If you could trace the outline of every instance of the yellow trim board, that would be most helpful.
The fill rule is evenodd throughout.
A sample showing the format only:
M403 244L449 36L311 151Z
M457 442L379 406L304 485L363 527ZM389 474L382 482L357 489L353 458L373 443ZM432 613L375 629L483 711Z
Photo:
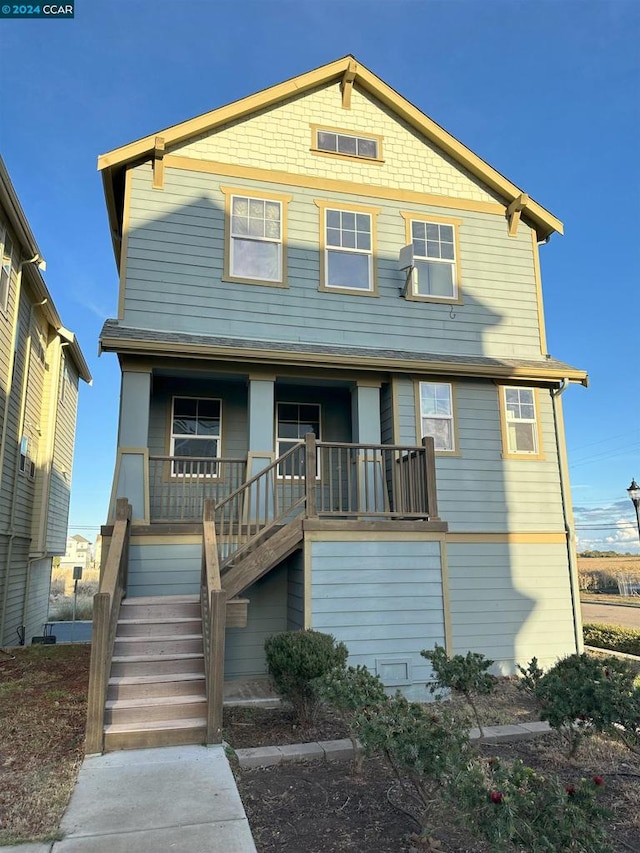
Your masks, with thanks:
M559 544L566 545L566 533L562 532L511 532L507 533L463 532L448 532L445 537L448 543L469 544Z
M332 83L340 83L353 74L351 84L367 92L442 150L509 203L521 195L523 191L441 127L350 55L342 58L246 97L113 150L98 158L98 170L112 170L134 160L148 158L154 149L156 137L161 135L168 147L212 130L232 121L236 121L258 111L282 102L291 97L298 97L313 88ZM562 233L562 222L530 198L525 212L543 240L555 231Z

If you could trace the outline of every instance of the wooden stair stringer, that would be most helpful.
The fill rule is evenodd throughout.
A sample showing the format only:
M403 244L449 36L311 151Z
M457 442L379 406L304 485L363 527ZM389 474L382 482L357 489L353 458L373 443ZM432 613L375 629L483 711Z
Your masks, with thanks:
M222 587L226 591L228 600L237 596L262 577L297 549L303 541L303 529L302 518L296 518L281 528L266 539L253 550L241 557L237 563L230 565L221 577Z

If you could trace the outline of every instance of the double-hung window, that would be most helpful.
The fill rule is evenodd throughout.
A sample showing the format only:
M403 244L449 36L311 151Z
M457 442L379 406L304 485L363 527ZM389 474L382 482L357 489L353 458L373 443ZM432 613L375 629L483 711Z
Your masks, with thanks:
M1 255L0 278L0 311L6 314L8 302L13 255L13 245L10 237L6 230L0 227L0 243Z
M539 457L540 450L539 430L535 391L531 388L506 386L501 389L501 409L503 416L505 452L509 455L514 455L526 457Z
M218 475L218 466L215 460L220 456L221 418L221 401L217 399L174 397L172 407L171 448L171 456L174 457L172 467L172 475L186 477L213 477Z
M453 389L451 383L429 382L419 382L420 408L420 427L422 437L429 436L434 439L434 447L436 451L445 452L456 452L453 400Z
M457 240L457 229L460 223L457 219L441 220L437 217L433 218L429 215L403 213L406 222L407 238L413 248L413 273L411 287L407 295L410 298L429 301L458 301L460 297L459 286L460 277Z
M317 439L321 439L321 409L320 404L280 402L277 406L277 420L276 429L277 457L281 456L303 439L307 433L314 433ZM279 468L278 475L289 477L304 477L304 452L299 455L293 454L286 459Z
M374 251L375 247L375 216L376 210L333 207L326 203L316 202L321 209L323 238L321 273L321 289L372 295L375 291Z
M220 187L226 198L226 238L224 280L286 287L286 208L291 196L273 194L260 191L252 191L235 188Z

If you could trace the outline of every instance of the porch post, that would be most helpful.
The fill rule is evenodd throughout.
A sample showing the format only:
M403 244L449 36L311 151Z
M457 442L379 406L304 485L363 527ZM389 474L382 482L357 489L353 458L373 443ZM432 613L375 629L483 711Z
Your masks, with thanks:
M149 522L149 514L148 432L151 386L151 371L147 368L142 369L124 369L122 373L118 438L118 454L113 489L110 516L114 517L116 499L126 496L132 506L132 522Z
M247 472L247 479L256 474L273 460L275 449L275 376L269 376L258 374L249 376L248 391L248 448L249 452Z
M358 380L351 393L352 401L352 442L360 444L381 445L380 394L380 382L373 380ZM356 484L357 484L357 507L365 514L367 510L377 512L387 510L387 500L381 454L378 450L363 450L358 452Z

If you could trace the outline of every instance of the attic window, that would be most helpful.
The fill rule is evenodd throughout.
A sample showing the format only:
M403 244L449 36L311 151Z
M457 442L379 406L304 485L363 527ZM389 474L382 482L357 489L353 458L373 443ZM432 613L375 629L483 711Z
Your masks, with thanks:
M382 138L377 136L362 136L339 130L328 129L313 126L312 151L323 154L369 160L381 163Z

